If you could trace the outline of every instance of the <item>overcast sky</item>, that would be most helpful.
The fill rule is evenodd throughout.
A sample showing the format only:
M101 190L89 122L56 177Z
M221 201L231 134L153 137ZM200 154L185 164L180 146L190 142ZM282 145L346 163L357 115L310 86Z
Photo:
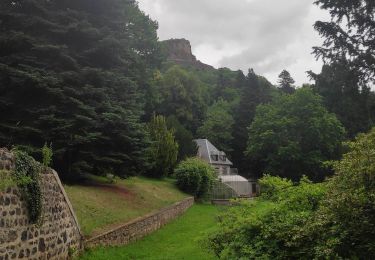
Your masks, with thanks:
M320 72L322 62L316 61L311 52L313 46L319 45L322 41L312 26L316 20L328 20L329 15L314 5L312 0L200 0L196 1L188 0L138 0L141 9L153 19L159 22L159 38L163 40L173 38L184 38L190 40L194 54L203 62L218 67L228 67L234 70L241 69L246 73L248 68L254 68L255 72L268 78L272 83L276 84L278 75L283 69L287 69L292 75L296 81L296 86L309 81L305 71L310 70Z

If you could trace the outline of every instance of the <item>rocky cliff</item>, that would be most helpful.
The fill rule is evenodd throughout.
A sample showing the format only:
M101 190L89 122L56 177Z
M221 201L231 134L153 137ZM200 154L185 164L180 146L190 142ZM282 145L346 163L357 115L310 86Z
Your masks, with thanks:
M190 66L203 70L211 70L215 68L211 66L206 64L205 64L200 61L192 54L192 50L191 45L189 41L185 39L171 39L162 42L164 46L165 51L167 55L167 61L173 62L183 66Z

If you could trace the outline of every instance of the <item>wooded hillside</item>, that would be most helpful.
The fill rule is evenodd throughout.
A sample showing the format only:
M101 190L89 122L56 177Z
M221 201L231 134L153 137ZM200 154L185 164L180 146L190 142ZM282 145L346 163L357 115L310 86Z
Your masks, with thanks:
M55 1L19 0L15 1L1 1L0 6L0 145L11 148L15 146L27 151L35 157L40 157L40 148L46 143L54 149L53 165L64 178L76 177L86 173L101 175L111 173L122 176L146 173L154 170L154 158L149 154L154 141L146 126L155 114L164 116L166 124L179 146L178 160L195 154L194 138L207 138L227 153L243 175L262 175L264 170L263 161L271 159L244 153L249 149L249 128L255 118L258 105L275 102L281 95L293 95L295 88L291 74L284 70L280 75L280 86L274 86L265 78L256 74L252 69L245 73L224 68L215 69L196 60L185 40L182 45L159 42L156 30L159 25L141 11L135 0L97 0ZM361 76L347 63L334 63L325 65L321 74L311 74L317 84L303 86L322 96L322 103L328 111L335 114L346 129L346 137L352 137L371 128L375 114L375 96ZM182 57L190 62L182 62L179 56L178 48L183 48ZM333 159L331 155L324 155L324 159Z

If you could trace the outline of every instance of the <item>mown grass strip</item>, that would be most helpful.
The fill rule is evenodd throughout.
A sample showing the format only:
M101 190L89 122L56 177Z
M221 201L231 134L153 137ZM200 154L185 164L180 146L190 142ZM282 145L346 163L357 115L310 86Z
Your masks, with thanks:
M99 248L87 252L80 258L84 260L94 259L98 260L123 259L143 259L162 260L189 259L193 260L202 259L206 260L216 259L213 254L203 249L200 244L200 240L204 234L217 228L217 221L216 217L221 209L211 205L204 205L198 204L189 209L185 214L156 232L136 242L126 246L121 247Z

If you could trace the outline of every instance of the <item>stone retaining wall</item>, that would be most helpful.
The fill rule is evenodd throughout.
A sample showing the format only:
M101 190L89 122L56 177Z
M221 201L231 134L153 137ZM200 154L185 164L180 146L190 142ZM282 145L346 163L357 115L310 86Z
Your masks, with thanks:
M159 229L159 228L182 214L189 208L194 204L194 198L191 197L186 199L171 206L165 208L159 211L134 220L108 232L102 234L92 238L85 241L85 248L92 248L98 246L114 246L125 245L133 241L137 240L154 231Z
M51 169L41 175L41 185L43 200L43 207L42 220L39 225L29 223L27 209L19 191L17 187L8 188L5 192L0 192L0 260L17 259L67 259L73 252L81 249L82 245L82 237L78 223L71 206L56 172ZM6 149L0 149L0 170L12 170L14 166L14 159L12 154Z
M0 260L21 259L68 259L73 253L78 252L83 249L83 244L88 248L99 246L109 246L124 245L143 237L159 228L182 214L194 204L194 198L191 197L156 212L134 220L110 231L89 239L83 243L83 238L78 222L70 202L55 170L49 169L41 175L42 202L43 206L42 220L40 224L30 224L28 218L28 210L22 198L20 190L16 187L10 187L6 191L0 192ZM0 149L0 170L8 170L10 171L14 169L14 157L7 149Z

